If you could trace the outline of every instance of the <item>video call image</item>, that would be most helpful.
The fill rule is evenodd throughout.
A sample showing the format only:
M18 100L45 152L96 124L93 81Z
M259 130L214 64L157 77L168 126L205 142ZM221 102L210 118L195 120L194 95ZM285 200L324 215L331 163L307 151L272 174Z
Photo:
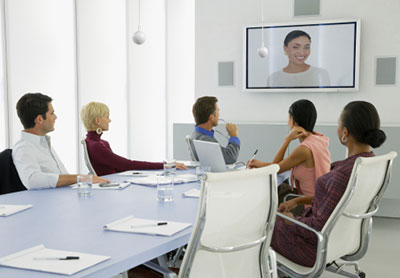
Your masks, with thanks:
M357 22L351 22L337 22L333 23L273 26L264 27L264 45L268 48L269 54L263 58L259 56L257 50L262 45L262 27L246 27L246 47L245 51L246 71L246 89L301 88L353 88L355 84L356 64Z

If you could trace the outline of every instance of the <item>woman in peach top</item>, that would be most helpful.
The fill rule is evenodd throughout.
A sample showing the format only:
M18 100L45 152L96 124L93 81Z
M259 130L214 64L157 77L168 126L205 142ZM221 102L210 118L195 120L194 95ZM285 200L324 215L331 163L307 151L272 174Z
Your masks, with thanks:
M285 138L273 161L271 162L264 162L257 160L253 160L249 165L250 168L255 168L267 166L273 163L277 163L280 167L279 174L291 169L291 180L292 186L295 184L299 194L308 196L311 200L315 189L314 185L317 178L327 173L330 169L331 160L330 153L328 149L329 143L329 138L314 130L317 114L314 104L308 100L303 99L295 102L289 107L289 118L288 123L290 130L289 134ZM299 139L300 144L290 153L288 157L284 158L285 153L291 141Z

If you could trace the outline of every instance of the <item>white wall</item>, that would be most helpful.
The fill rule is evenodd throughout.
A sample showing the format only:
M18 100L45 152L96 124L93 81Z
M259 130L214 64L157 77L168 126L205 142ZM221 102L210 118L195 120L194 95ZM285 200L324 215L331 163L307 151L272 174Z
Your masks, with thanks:
M104 132L102 138L108 141L112 147L113 151L119 155L127 157L128 153L128 123L127 110L128 106L127 101L127 43L131 43L127 37L126 0L86 0L77 2L77 53L78 75L78 107L80 111L82 106L92 101L103 102L109 107L111 121L108 132ZM80 166L83 171L87 171L83 161L82 148L79 148L80 152ZM85 137L86 132L80 120L78 124L80 133L80 137Z
M191 111L191 107L194 102L194 82L195 74L194 70L195 48L194 44L195 28L194 0L175 0L167 2L167 93L168 91L167 103L168 131L167 129L168 155L166 156L172 157L173 135L173 123L192 122L193 120ZM182 143L184 144L183 138Z
M151 0L149 1L141 1L141 28L146 34L147 38L145 43L141 45L137 45L133 43L128 44L129 56L128 55L129 67L129 106L128 117L131 122L129 132L130 147L129 152L130 157L139 160L159 161L165 158L166 154L166 126L167 122L166 115L166 31L165 0ZM138 0L134 1L128 1L128 10L133 16L129 19L128 32L132 36L137 30L138 21L137 14Z
M4 32L1 32L0 61L0 151L8 147L8 111L7 87L6 70L5 72L6 67L5 54L6 49L5 48ZM5 1L0 1L0 30L4 30L4 11L3 6L4 8L3 2Z
M24 93L39 91L54 98L53 104L57 115L56 130L51 133L53 145L70 172L87 172L83 163L79 141L85 132L79 119L80 108L90 101L104 102L109 106L112 120L109 131L103 135L110 143L115 153L137 160L160 161L167 157L167 79L171 80L171 100L176 97L187 98L186 91L190 91L191 103L194 95L193 81L194 77L193 53L194 1L175 1L170 5L172 15L168 20L172 34L177 37L179 33L174 17L179 15L179 23L186 23L191 18L191 27L184 25L185 34L190 27L189 48L180 54L181 42L185 39L171 43L172 54L168 57L173 61L171 71L180 71L179 75L167 74L167 9L165 0L150 0L141 2L141 25L148 38L140 47L132 42L132 35L137 30L138 18L138 0L0 0L0 4L5 3L5 30L2 34L2 42L8 51L0 57L5 60L4 73L0 71L0 148L11 147L20 137L21 125L15 111L16 102ZM178 104L172 100L172 115L181 115ZM191 60L191 68L187 67L188 63L182 63L183 59ZM175 82L174 79L184 79L184 83ZM184 14L191 9L191 13Z
M396 0L377 1L373 0L339 0L333 1L321 0L321 15L317 17L293 18L293 0L277 1L265 0L264 10L265 14L265 22L283 22L316 19L343 18L359 18L361 22L361 51L360 74L360 88L358 92L329 93L242 93L242 44L243 27L247 25L261 24L261 2L257 0L239 0L223 1L203 0L196 2L196 63L195 94L196 98L205 95L214 95L218 97L222 117L227 120L235 122L243 122L286 123L288 106L294 101L301 98L307 98L314 102L318 111L318 124L336 125L340 113L345 104L353 100L366 100L371 102L378 108L383 126L400 126L400 115L398 108L400 102L399 85L400 70L397 68L397 86L375 86L375 56L395 56L400 60L400 1ZM235 61L235 87L217 88L217 61ZM400 186L392 184L388 189L385 196L392 198L400 199Z
M75 59L74 1L33 0L7 0L5 7L7 62L7 71L8 85L10 137L11 147L20 137L20 132L23 128L16 113L15 105L19 98L27 92L41 92L52 97L54 109L58 118L55 125L55 132L51 132L53 146L69 171L76 171L77 159L75 152L77 148L76 80Z
M400 58L400 34L398 30L400 9L400 1L396 0L379 1L371 0L339 0L335 1L321 0L321 16L315 17L293 18L293 0L279 1L265 0L264 8L265 16L265 22L281 22L316 19L341 18L361 18L361 41L360 92L349 93L242 93L242 28L247 25L261 24L261 2L257 0L242 0L222 1L204 0L196 2L196 97L204 95L214 95L218 96L222 117L232 121L242 121L285 122L287 118L287 109L292 102L300 98L308 98L314 102L319 112L318 123L336 124L339 113L345 104L352 100L361 99L373 102L379 110L383 125L400 125L400 114L397 110L400 97L397 86L385 87L374 86L374 56L394 55ZM223 88L217 88L217 61L231 60L235 62L235 87Z

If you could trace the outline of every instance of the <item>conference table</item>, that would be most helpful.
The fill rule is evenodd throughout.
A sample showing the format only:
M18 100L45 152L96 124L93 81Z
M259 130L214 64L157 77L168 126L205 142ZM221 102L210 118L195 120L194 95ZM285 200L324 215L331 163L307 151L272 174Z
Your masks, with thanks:
M155 187L132 184L124 189L104 190L92 190L92 195L88 198L79 197L76 190L68 187L54 189L30 190L8 194L0 195L0 204L33 204L31 208L6 217L0 217L0 258L41 244L47 248L81 252L107 256L111 258L71 276L5 267L0 267L0 276L5 278L20 277L38 278L49 277L105 277L109 278L124 271L153 259L188 243L192 229L192 226L170 237L108 231L103 230L104 225L130 215L141 218L191 223L195 221L199 199L183 197L183 193L195 187L199 187L199 182L179 184L174 186L174 202L162 203L157 200L157 192ZM123 181L127 177L116 175L104 176L115 182ZM177 174L193 173L193 170L177 171Z

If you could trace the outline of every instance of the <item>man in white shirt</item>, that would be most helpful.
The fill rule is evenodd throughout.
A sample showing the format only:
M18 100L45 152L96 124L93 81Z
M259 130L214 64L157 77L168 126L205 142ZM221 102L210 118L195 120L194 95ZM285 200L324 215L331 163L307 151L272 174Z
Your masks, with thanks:
M19 176L22 182L27 189L31 189L52 188L70 185L76 183L77 175L68 174L67 170L51 146L50 137L46 134L54 130L54 125L57 118L54 112L51 98L40 93L28 93L21 97L17 104L17 112L24 129L21 133L21 138L14 146L12 152L12 157ZM93 175L93 183L110 182L107 180Z

